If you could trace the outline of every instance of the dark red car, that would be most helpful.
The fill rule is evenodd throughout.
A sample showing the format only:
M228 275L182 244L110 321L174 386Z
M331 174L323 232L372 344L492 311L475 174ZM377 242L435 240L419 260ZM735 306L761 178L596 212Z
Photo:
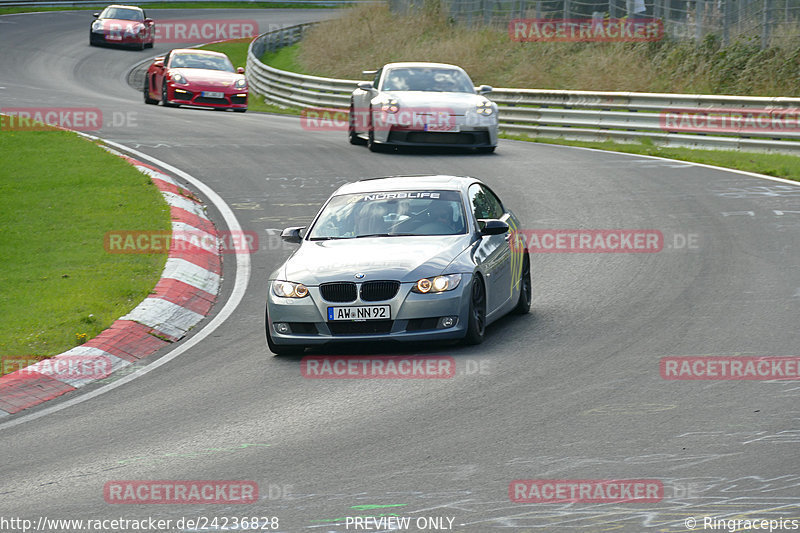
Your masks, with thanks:
M144 101L148 104L157 104L159 100L166 106L187 105L232 110L244 113L247 109L248 85L242 67L235 69L227 56L222 53L196 49L174 49L162 57L156 57L147 72L143 89Z
M146 16L144 10L136 6L116 5L110 5L100 13L94 13L95 19L90 26L90 45L93 46L106 44L138 48L153 47L156 29L154 21Z

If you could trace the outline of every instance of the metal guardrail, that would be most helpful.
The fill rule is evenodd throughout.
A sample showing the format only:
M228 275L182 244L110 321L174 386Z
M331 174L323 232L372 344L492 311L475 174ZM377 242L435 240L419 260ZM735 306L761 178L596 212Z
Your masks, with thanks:
M215 2L237 3L241 2L254 3L303 4L309 5L332 6L375 3L378 0L135 0L134 4L180 3ZM0 0L0 8L7 7L42 7L105 6L112 2L105 0L48 0L38 1L34 0L24 1L8 1Z
M659 145L694 148L778 152L800 155L800 98L702 95L496 88L487 96L498 104L501 131L511 134L585 141L639 142L646 138ZM361 80L337 79L305 75L281 70L263 64L259 59L267 51L273 51L300 41L312 23L293 26L262 34L252 41L248 51L247 73L250 86L268 101L283 106L299 108L326 108L349 109L351 93ZM779 125L777 129L748 131L741 120L732 132L709 128L704 131L687 132L664 123L666 113L693 112L747 114L747 110L776 118ZM794 124L780 127L781 117L789 117Z

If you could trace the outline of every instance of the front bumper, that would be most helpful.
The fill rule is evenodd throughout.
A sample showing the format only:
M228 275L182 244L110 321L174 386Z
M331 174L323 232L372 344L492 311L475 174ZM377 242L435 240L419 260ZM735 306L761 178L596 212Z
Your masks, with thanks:
M167 99L169 103L179 105L187 105L203 107L241 109L247 109L248 90L236 90L228 88L211 88L207 89L199 88L190 85L186 86L172 84L167 85ZM204 91L223 92L223 98L210 98L202 95Z
M90 30L90 39L92 43L127 47L132 46L137 47L142 45L148 43L146 35L135 33L126 33L115 30L107 30Z
M378 125L373 131L374 141L380 144L388 144L400 146L430 146L464 148L476 148L497 146L499 127L495 117L485 117L457 115L451 116L452 124L457 131L427 131L418 124L411 125L393 124L387 124L385 119L376 119L374 123Z
M403 283L394 299L379 301L363 301L359 298L352 302L344 303L327 302L322 298L319 287L308 287L309 295L303 299L278 297L273 294L270 281L268 289L266 326L275 345L321 345L331 343L375 341L396 341L449 340L463 338L466 334L469 313L471 274L463 274L461 282L456 289L436 294L420 294L411 292L412 283ZM361 306L366 305L389 305L391 309L391 319L387 321L379 320L351 321L327 321L328 307ZM455 325L446 328L438 326L441 317L458 317ZM274 323L287 323L291 329L291 334L277 333Z

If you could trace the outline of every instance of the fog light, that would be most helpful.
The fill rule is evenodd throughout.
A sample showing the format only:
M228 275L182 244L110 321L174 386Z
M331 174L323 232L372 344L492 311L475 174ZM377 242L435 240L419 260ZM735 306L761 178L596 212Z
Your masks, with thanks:
M276 332L280 334L287 334L291 333L291 330L288 323L274 323L273 325Z
M445 317L440 317L437 327L440 328L449 328L455 326L459 318L455 316L449 316Z

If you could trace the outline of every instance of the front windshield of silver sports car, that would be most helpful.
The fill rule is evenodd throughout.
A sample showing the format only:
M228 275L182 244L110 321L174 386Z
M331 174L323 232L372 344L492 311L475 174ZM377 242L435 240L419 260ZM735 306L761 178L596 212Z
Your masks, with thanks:
M456 191L388 191L340 195L333 197L320 214L308 235L309 241L353 238L438 235L456 235L466 233L467 227L465 214L460 194Z
M475 88L467 74L458 69L437 67L398 67L390 70L384 75L381 91L411 91L444 92L475 93Z
M169 68L189 68L213 70L217 70L231 72L235 72L233 65L227 57L209 54L185 52L172 55Z

